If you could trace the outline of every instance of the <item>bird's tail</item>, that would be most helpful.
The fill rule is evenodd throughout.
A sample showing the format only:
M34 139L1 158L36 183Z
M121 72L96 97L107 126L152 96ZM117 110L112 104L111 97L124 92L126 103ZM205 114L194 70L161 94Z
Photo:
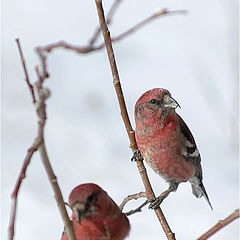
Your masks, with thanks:
M213 212L213 208L211 204L208 196L205 188L203 184L201 182L200 187L201 189L204 197L208 203L210 207L212 210Z
M195 196L199 198L203 196L204 196L204 197L208 203L211 209L213 210L213 208L210 202L208 195L204 186L202 182L201 180L199 184L193 183L191 184L192 188L192 192Z

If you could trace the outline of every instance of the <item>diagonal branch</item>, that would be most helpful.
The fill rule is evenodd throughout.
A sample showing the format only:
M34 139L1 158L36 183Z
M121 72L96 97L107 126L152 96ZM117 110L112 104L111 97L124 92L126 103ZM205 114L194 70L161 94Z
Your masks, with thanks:
M109 60L112 72L113 78L113 82L116 92L121 111L121 113L129 138L130 142L130 146L133 152L137 151L137 147L134 132L131 126L124 99L119 76L117 68L113 50L112 48L112 44L109 31L107 25L105 21L104 13L101 0L95 0L96 5L100 24L102 31L104 39ZM138 170L142 178L146 192L146 196L149 201L155 198L154 194L147 175L146 170L144 166L143 161L137 161ZM172 232L160 208L160 207L154 210L157 216L168 239L174 240L176 236Z
M27 69L26 66L25 60L23 55L20 43L18 38L16 39L17 45L21 59L22 67L23 65L24 72L26 79L25 78L28 87L31 93L33 103L34 105L36 101L33 87L31 83L30 82Z
M165 8L166 9L164 9L157 11L153 14L148 17L134 26L129 29L121 34L117 36L112 38L112 42L116 42L121 40L131 34L140 29L154 20L160 17L160 16L164 16L178 14L185 14L188 12L185 10L171 10L171 11Z
M47 57L44 53L49 53L54 49L59 48L63 48L67 50L71 50L79 54L87 54L91 52L96 51L102 50L105 46L104 42L96 46L94 46L94 44L99 34L100 30L100 28L98 28L91 39L90 39L89 43L85 46L74 45L65 41L61 40L44 46L38 46L36 49L37 54L39 55L42 69L42 81L47 78L49 77L49 75L47 71L46 63ZM161 16L176 14L183 14L187 12L188 11L182 10L172 10L164 9L159 11L158 11L148 17L142 21L132 27L126 31L111 39L112 42L117 42L127 37L138 30L151 22ZM110 22L113 15L117 8L120 3L121 0L116 0L111 8L109 12L109 18L108 22Z
M225 219L223 220L221 220L209 230L207 232L197 239L198 240L205 240L209 238L224 227L229 224L236 219L239 218L239 209L236 210L229 216Z
M41 143L41 139L38 137L37 136L32 145L28 150L22 166L18 177L13 191L11 195L12 201L9 226L8 232L9 234L9 240L11 240L14 238L15 228L15 223L17 206L18 198L18 193L23 180L24 179L26 175L26 171L29 164L34 153L35 152L37 151L39 146Z

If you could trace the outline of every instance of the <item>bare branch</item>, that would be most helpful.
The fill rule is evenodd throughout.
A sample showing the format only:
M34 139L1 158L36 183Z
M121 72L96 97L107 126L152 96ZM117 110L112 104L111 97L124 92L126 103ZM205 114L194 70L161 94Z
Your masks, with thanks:
M128 216L138 212L141 212L142 208L148 204L150 202L147 200L137 208L133 210L129 210L131 211L125 213L126 216Z
M38 88L38 90L41 89L41 86L45 79L49 77L49 75L47 71L46 57L43 52L41 48L37 46L36 51L39 56L41 64L42 69L42 73L41 75L37 66L36 71L39 78L38 82L37 80L37 85L39 85Z
M131 200L136 200L140 198L145 198L146 196L145 192L138 192L140 193L133 194L126 197L120 205L119 207L122 212L123 210L123 209L126 204L127 203ZM147 200L137 208L133 210L128 211L130 212L123 213L127 216L131 215L138 212L141 212L141 210L144 206L148 204L150 202Z
M209 230L207 232L197 239L198 240L205 240L209 238L224 227L229 224L236 219L239 218L239 209L236 210L229 216L225 219L223 220L221 220Z
M131 34L148 24L159 17L162 16L177 14L185 14L188 12L185 10L173 10L171 11L167 9L163 9L159 11L158 11L147 18L134 26L130 28L130 29L116 37L114 37L112 38L112 42L116 42L121 40Z
M82 46L74 45L65 41L58 41L54 43L49 44L45 46L40 46L35 49L40 59L42 70L41 81L43 81L50 76L49 75L47 71L46 57L45 53L49 53L54 49L59 48L63 48L65 49L74 51L79 54L87 54L94 51L98 51L104 48L105 47L105 43L104 42L100 44L97 46L93 46L99 34L100 30L101 29L97 29L93 36L90 40L88 45L84 46ZM155 19L161 16L173 14L182 14L188 12L184 10L175 10L171 11L166 9L161 9L163 10L158 11L144 20L134 26L128 30L117 36L112 38L111 41L113 42L117 42L121 40L148 24ZM111 8L109 12L109 18L108 22L110 22L113 15L117 8L120 3L121 0L116 0Z
M8 228L9 236L9 240L11 240L14 238L15 228L15 222L17 205L18 197L18 193L23 180L24 179L26 175L26 171L28 166L35 151L37 151L38 148L41 143L41 140L38 136L34 141L32 145L28 150L18 177L13 191L11 195L12 201L10 217L9 230Z
M19 52L21 58L21 62L24 70L24 72L26 79L27 86L28 86L31 93L33 103L34 105L36 101L35 98L34 90L32 84L30 82L27 70L25 61L22 51L19 39L17 38L16 40Z
M112 5L106 17L106 20L107 24L110 24L112 20L112 18L114 14L119 6L122 0L115 0L115 1ZM93 46L99 36L99 35L101 32L101 28L98 26L95 31L93 35L89 41L89 46Z
M129 195L125 198L124 199L122 203L121 203L119 207L121 211L122 211L127 202L133 199L136 200L140 198L142 198L146 197L146 196L145 192L140 192L135 194Z
M105 43L110 64L112 72L113 78L113 82L116 92L121 111L121 113L129 138L130 142L130 146L133 152L137 151L137 146L134 132L131 126L126 107L121 86L118 72L116 64L113 50L109 31L105 21L104 13L101 0L95 0L96 5L100 24L102 31ZM138 169L143 181L146 192L146 196L148 200L152 200L156 198L154 194L147 175L146 170L143 164L143 161L136 161L137 163ZM159 206L156 210L154 210L162 226L167 238L170 240L174 240L176 236L172 232Z

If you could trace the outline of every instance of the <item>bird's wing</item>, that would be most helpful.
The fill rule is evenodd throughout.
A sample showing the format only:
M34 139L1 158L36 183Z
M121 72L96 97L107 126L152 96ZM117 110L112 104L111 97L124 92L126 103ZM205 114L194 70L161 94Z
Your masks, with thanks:
M180 133L182 142L182 154L184 157L186 159L191 161L195 164L197 171L196 175L202 180L202 174L201 161L201 157L193 136L188 127L181 117L178 114L178 120L180 129Z
M185 158L186 159L192 161L195 165L197 170L194 177L190 180L192 187L192 191L195 196L198 197L204 196L212 210L214 210L213 209L206 191L204 186L202 182L202 174L201 161L201 157L196 145L194 138L186 124L180 116L178 114L178 120L180 128L180 132L182 140L183 145L182 149L182 153Z

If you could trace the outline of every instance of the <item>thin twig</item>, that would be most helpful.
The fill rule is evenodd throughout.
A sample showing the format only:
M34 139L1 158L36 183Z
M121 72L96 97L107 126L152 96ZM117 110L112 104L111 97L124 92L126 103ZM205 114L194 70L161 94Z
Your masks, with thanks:
M105 21L104 13L101 0L95 0L96 5L100 24L102 31L104 39L109 60L112 72L113 78L113 82L116 92L121 111L121 114L128 134L130 142L130 146L133 152L137 151L137 146L134 132L131 126L124 99L123 94L121 87L119 76L116 64L113 50L109 31ZM143 161L136 161L137 163L138 169L143 181L146 192L146 196L148 200L152 200L156 198L154 194L147 175L146 170L143 164ZM175 235L171 230L159 206L155 211L156 214L168 239L173 240L175 239Z
M19 174L13 191L11 195L12 201L10 217L9 230L8 228L9 236L9 240L11 240L14 238L15 228L15 222L17 206L18 198L18 193L23 180L26 176L26 171L29 164L34 153L35 152L37 151L39 146L41 143L41 141L39 137L38 138L37 136L32 145L28 150Z
M15 39L17 43L17 45L21 59L22 67L23 65L24 72L26 79L25 78L28 87L30 91L32 98L33 103L34 105L36 101L35 98L34 90L32 84L30 82L27 69L26 66L25 60L23 55L19 39L17 39L19 38Z
M139 199L140 198L145 198L146 196L145 192L140 192L135 194L129 195L127 196L120 205L119 207L122 212L124 207L129 201L130 201L134 199L135 200ZM127 216L131 215L138 212L141 212L141 209L149 203L149 201L147 200L137 208L133 210L131 210L125 213L123 213Z
M205 240L209 238L224 227L229 224L236 219L239 218L239 209L238 209L233 212L233 213L223 220L221 220L209 230L207 232L197 239L198 240Z
M145 192L140 192L135 194L129 195L125 198L124 199L122 203L121 203L119 207L121 211L122 211L127 202L130 202L128 201L135 199L133 200L137 200L137 199L146 197L146 196Z
M9 240L13 240L15 232L15 221L16 217L17 205L17 199L18 201L17 196L16 198L12 198L11 208L10 213L10 218L8 230L8 238Z
M148 24L154 20L161 16L173 15L174 14L185 14L188 12L185 10L171 10L171 11L167 9L163 9L159 11L158 11L151 15L149 17L135 25L128 30L116 37L114 37L112 38L112 42L116 42L121 40L131 34Z
M50 76L49 75L47 71L46 62L46 57L45 53L49 53L54 49L59 48L63 48L65 49L74 51L79 54L87 54L91 52L96 51L102 50L105 46L104 42L96 46L94 46L95 41L99 34L97 29L90 41L88 45L84 46L82 46L74 45L63 40L59 41L43 46L38 46L36 49L37 54L39 55L42 69L42 73L41 80L42 81ZM141 28L148 24L155 19L161 16L173 14L183 14L187 12L188 11L182 10L175 10L171 11L166 9L161 9L163 10L158 11L139 23L135 25L126 31L111 39L112 42L117 42L125 38ZM110 16L109 17L109 21L111 21L111 19L121 0L116 0L113 5L109 12Z
M147 199L145 202L140 205L140 206L133 210L129 210L131 211L125 213L126 216L129 216L135 213L140 212L141 212L142 208L148 204L149 202Z
M107 12L106 20L107 24L110 24L112 20L113 16L120 4L122 0L115 0L110 9L108 13ZM93 35L89 41L89 46L93 46L99 36L99 35L101 32L101 28L98 26L95 31Z

